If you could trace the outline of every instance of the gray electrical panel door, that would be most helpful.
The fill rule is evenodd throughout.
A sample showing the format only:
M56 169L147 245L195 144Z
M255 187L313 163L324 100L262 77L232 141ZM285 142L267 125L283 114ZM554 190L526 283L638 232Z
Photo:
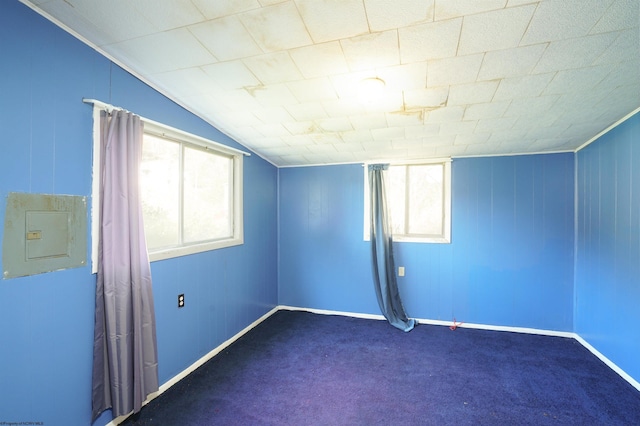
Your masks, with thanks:
M86 197L78 196L22 193L10 193L7 199L2 254L3 279L31 275L63 269L84 266L87 261L87 214Z

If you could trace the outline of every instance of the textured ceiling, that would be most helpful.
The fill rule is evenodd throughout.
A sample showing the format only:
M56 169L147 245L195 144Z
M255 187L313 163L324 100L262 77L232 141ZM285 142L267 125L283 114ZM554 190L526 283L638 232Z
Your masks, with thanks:
M564 151L575 149L640 106L640 2L636 0L300 0L21 0L180 104L278 166ZM372 90L363 83L382 80L381 90Z

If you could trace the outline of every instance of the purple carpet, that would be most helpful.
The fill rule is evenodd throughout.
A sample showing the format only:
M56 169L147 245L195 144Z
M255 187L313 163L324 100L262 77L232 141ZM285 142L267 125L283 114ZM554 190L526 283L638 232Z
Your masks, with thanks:
M420 325L405 334L382 321L320 315L304 312L279 311L187 377L144 407L140 413L127 419L124 425L640 425L640 393L573 339L460 328L454 331L442 326Z

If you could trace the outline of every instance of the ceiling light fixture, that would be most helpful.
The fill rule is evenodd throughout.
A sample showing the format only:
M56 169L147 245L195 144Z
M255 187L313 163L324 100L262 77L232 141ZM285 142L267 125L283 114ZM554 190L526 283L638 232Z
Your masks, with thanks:
M367 103L374 102L382 97L384 93L386 84L385 81L378 77L371 77L360 80L359 91L358 89L360 101Z

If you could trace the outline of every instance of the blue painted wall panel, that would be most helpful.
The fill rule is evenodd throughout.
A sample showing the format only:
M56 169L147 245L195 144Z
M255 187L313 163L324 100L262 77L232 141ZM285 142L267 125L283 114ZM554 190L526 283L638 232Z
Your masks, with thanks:
M363 169L361 165L291 168L280 169L279 268L279 300L281 304L312 308L371 313L377 312L377 304L371 281L371 266L369 262L369 246L363 242Z
M14 191L80 195L90 197L92 173L92 106L82 102L83 98L94 98L127 108L143 116L234 147L239 145L210 125L177 105L18 2L4 2L0 8L0 126L4 130L0 146L0 223L4 223L7 193ZM161 384L174 376L277 305L277 169L259 156L245 157L244 176L245 245L153 263L152 268L159 351L159 372ZM0 421L34 421L46 424L88 425L91 413L91 375L95 294L95 277L87 267L0 281L0 343ZM176 296L185 293L186 307L178 310ZM108 411L94 424L102 425L112 420Z
M575 295L576 299L575 318L575 329L577 333L636 380L640 382L640 364L637 359L640 348L640 315L638 304L640 298L640 172L640 149L637 144L640 139L640 114L637 114L578 152L578 183L577 196L578 214Z
M574 154L464 159L454 159L452 170L452 244L396 243L396 265L406 267L406 276L399 278L400 290L409 315L419 318L460 321L569 331L573 330ZM363 202L363 168L359 165L280 169L280 214L279 299L282 304L322 309L332 309L366 313L379 313L371 283L369 244L362 240Z

